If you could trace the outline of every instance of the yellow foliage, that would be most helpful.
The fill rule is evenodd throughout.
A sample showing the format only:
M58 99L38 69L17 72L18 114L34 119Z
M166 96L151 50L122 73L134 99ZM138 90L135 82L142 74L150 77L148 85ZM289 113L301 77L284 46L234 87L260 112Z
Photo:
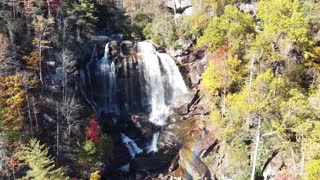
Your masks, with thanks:
M39 55L39 51L37 50L35 50L31 52L29 56L25 56L22 58L26 61L27 65L28 68L34 70L39 70L39 61L40 63Z
M306 179L309 180L318 180L320 176L320 160L313 160L309 162L306 165L305 170L307 175Z
M11 132L15 132L19 131L22 127L22 123L24 118L23 114L23 110L25 103L26 92L24 89L22 82L23 79L21 75L18 74L16 75L0 77L0 103L2 107L2 113L1 111L3 118L1 122L0 121L1 126L5 128L6 130Z
M230 59L226 60L222 59L212 60L203 75L203 81L202 86L204 90L208 93L213 95L217 95L224 90L228 91L232 83L241 83L242 80L240 75L243 75L243 72L239 69L241 61L235 58L234 59Z
M311 52L305 52L305 54L304 55L307 60L305 63L306 65L307 66L315 68L319 71L320 69L320 46L316 46Z
M223 87L223 82L224 78L223 71L219 70L217 66L216 66L214 62L210 62L208 67L204 73L203 76L203 81L202 85L203 89L204 90L210 94L214 95L218 95L218 90Z
M98 170L96 171L90 175L90 180L101 180L101 178L100 171Z
M42 16L36 16L36 17L32 23L33 26L36 34L35 38L33 40L33 45L37 47L38 47L39 50L49 48L49 44L51 42L47 40L46 36L48 36L52 30L52 26L54 23L54 19L52 18L46 18Z

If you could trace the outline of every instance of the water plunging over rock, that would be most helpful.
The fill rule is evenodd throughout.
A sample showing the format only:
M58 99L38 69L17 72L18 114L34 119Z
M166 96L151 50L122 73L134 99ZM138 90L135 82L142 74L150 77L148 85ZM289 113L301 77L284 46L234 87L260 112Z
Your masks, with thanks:
M177 66L174 61L169 55L162 53L157 53L153 45L147 42L140 42L138 46L138 52L141 56L142 62L142 66L144 70L144 79L146 83L146 93L148 98L148 102L151 106L150 121L155 124L160 125L164 125L169 113L169 109L168 108L178 96L187 92L187 89L185 85L182 77Z
M105 45L103 57L99 46L95 45L90 61L82 66L80 74L81 84L81 90L84 97L94 110L97 118L103 124L112 125L117 134L115 139L119 139L115 148L123 149L124 145L127 149L130 156L126 159L137 159L136 155L143 152L148 153L158 151L157 143L160 135L160 127L167 124L167 120L170 115L170 108L175 105L175 101L182 95L188 92L186 85L174 60L167 54L157 52L155 47L149 42L140 42L136 43L128 41L120 43L112 41ZM134 160L135 164L139 164L138 160ZM140 159L146 160L139 155ZM127 164L122 163L122 167Z
M82 91L86 99L94 108L99 120L104 120L105 114L111 113L119 115L125 113L148 113L150 122L159 125L164 125L169 114L169 108L178 96L187 92L187 88L177 66L174 61L169 55L162 53L158 53L152 44L148 42L139 42L136 46L136 52L132 53L124 48L120 48L120 56L111 58L112 55L108 43L105 47L105 52L103 57L99 60L97 49L95 46L90 62L85 65L81 71L81 75Z
M132 158L134 158L136 154L138 154L142 152L143 150L139 148L135 142L131 139L123 134L121 134L123 142L124 144L125 142L126 147L127 147Z

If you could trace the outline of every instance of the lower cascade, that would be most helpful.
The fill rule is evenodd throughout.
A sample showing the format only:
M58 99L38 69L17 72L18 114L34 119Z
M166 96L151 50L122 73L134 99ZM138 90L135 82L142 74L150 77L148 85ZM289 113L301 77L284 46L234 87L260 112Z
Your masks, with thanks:
M161 126L167 125L167 120L170 114L170 109L174 104L176 99L189 91L174 60L168 54L157 52L153 44L147 41L135 43L129 42L116 43L112 42L105 44L104 53L99 48L96 44L90 61L82 66L80 73L81 83L81 90L84 97L94 110L97 118L101 122L107 122L118 128L118 132L123 144L126 146L132 158L137 154L144 152L158 152L157 143ZM130 131L127 129L126 124L122 123L121 118L130 116L135 117L145 117L146 121L153 126L159 128L152 128L152 134L147 137L144 142L134 136L130 136ZM146 128L146 123L137 122L137 126L141 129ZM99 54L104 54L100 59ZM136 143L137 140L141 141Z

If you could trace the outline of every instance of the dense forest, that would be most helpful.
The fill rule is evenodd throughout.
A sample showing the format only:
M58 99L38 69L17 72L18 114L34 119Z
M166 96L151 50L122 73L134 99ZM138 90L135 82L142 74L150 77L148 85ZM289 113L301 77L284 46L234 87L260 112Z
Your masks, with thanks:
M232 179L265 179L288 180L299 179L320 180L320 0L155 0L151 1L143 0L0 0L0 179L46 179L50 180L71 179ZM115 69L122 73L121 68L126 67L128 55L114 49L134 46L143 41L151 42L158 53L167 53L175 62L189 90L183 104L168 116L165 125L133 120L135 124L126 125L127 119L120 122L121 129L110 124L116 115L111 113L102 117L84 96L81 79L81 72L89 61L101 55L101 45L106 46L106 58L110 56L118 62ZM140 155L132 155L129 147L135 147L119 130L125 129L136 137L148 136L152 137L148 131L160 131L159 148L152 153L138 150ZM127 145L130 152L128 161L122 161L118 143ZM128 111L116 116L120 118L141 116ZM128 60L128 70L141 67ZM139 136L132 132L131 126L139 126ZM143 81L133 78L135 74L129 71L130 81ZM130 160L130 170L122 170ZM140 59L139 49L132 57ZM165 71L162 64L161 72Z

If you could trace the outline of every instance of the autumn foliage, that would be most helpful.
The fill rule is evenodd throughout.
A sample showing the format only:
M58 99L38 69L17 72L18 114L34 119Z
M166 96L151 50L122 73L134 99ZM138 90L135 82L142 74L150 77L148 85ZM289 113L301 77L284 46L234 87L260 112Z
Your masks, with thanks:
M23 0L23 7L26 14L30 16L31 15L36 14L37 8L39 8L46 9L52 13L56 13L58 6L59 8L60 0L50 0L46 1L42 0L34 1L36 0Z
M0 102L2 106L1 113L3 117L2 121L0 122L2 127L3 127L8 131L12 132L16 132L20 130L22 127L22 123L24 118L23 109L25 106L26 101L25 96L26 98L26 92L21 81L22 79L21 75L17 74L18 75L15 75L0 77Z
M99 134L98 123L95 118L92 118L89 122L88 128L86 134L88 139L90 139L93 143L97 144L99 139Z
M33 13L34 9L34 7L33 0L24 0L23 3L24 10L27 15L31 15Z
M50 8L49 8L51 12L55 13L56 12L58 7L59 7L60 0L49 0Z
M39 69L39 65L40 59L38 55L39 54L38 50L33 50L30 54L29 56L24 56L23 58L25 61L27 65L27 68L30 69L38 71Z

